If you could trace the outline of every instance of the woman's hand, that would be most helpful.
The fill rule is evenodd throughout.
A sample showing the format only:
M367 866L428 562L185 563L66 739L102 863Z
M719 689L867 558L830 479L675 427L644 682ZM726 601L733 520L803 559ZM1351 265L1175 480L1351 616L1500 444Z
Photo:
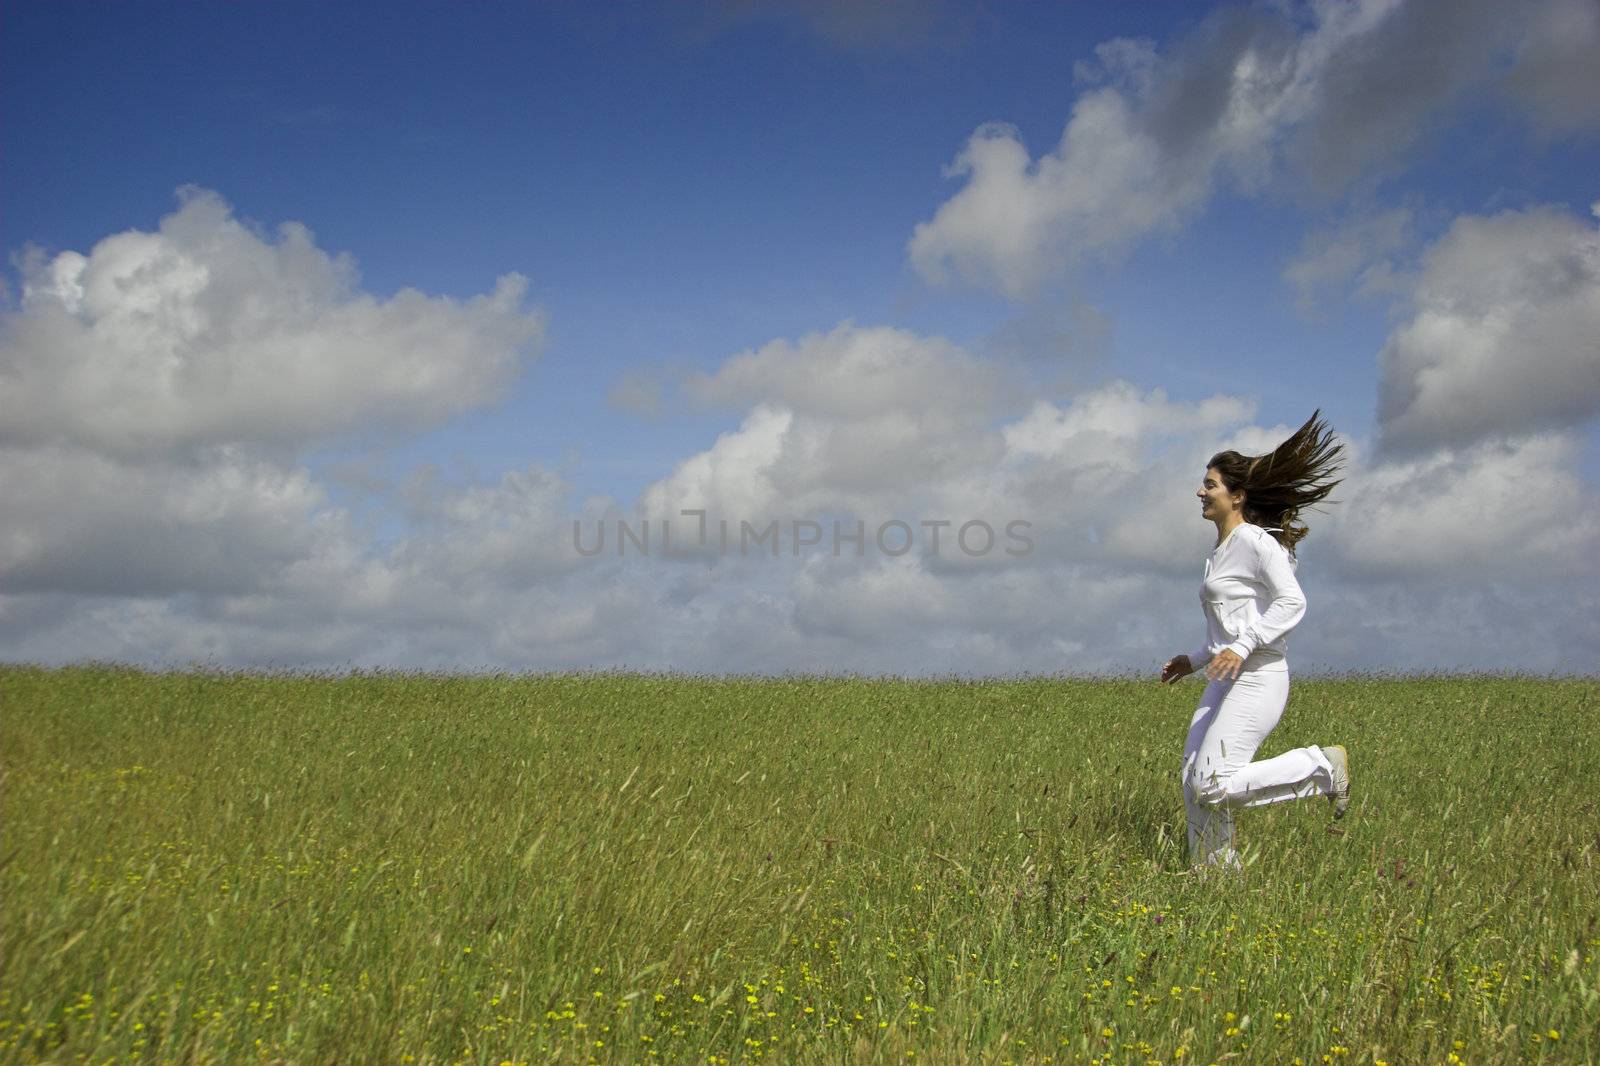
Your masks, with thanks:
M1231 680L1237 677L1242 666L1243 661L1239 655L1230 650L1224 649L1212 658L1205 669L1205 676L1210 680Z
M1172 683L1192 673L1194 669L1187 655L1181 654L1170 660L1164 665L1160 680L1164 683Z

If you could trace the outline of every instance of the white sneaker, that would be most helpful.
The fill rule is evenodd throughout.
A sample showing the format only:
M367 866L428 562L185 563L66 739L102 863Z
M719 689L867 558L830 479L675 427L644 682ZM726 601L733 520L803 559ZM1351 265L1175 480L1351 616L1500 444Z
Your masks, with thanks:
M1342 818L1348 809L1350 801L1350 786L1349 759L1347 751L1341 744L1321 748L1331 767L1332 791L1329 796L1335 819Z

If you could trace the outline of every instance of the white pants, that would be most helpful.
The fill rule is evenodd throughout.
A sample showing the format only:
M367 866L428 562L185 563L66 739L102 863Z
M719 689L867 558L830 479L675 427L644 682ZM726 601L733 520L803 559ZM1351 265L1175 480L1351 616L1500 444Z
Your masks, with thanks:
M1299 748L1259 762L1250 760L1280 719L1288 696L1289 674L1283 659L1254 665L1248 662L1236 680L1208 682L1189 728L1183 765L1183 782L1191 862L1239 866L1234 844L1233 810L1332 792L1332 767L1318 746Z

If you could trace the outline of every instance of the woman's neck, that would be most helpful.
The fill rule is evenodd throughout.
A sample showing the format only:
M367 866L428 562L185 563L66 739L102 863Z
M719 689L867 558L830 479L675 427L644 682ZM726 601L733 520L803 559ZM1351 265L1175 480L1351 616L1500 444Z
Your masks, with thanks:
M1217 547L1239 526L1245 523L1242 513L1234 512L1215 522L1218 531L1217 542Z

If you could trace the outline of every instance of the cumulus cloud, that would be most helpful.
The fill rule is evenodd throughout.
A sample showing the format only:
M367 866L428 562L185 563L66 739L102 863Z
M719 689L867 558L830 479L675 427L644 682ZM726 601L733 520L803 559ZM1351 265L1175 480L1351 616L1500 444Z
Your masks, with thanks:
M1036 549L1018 557L967 558L953 548L947 528L942 551L933 551L926 531L904 556L874 550L870 537L865 560L828 551L764 561L785 579L775 597L789 606L760 659L790 665L823 661L835 669L927 672L929 659L985 672L1112 669L1173 653L1189 632L1195 575L1213 536L1194 495L1205 461L1218 449L1268 452L1300 422L1259 423L1253 401L1225 394L1187 403L1122 381L1017 407L988 427L989 445L967 448L964 460L933 472L885 464L871 485L817 466L801 492L785 493L772 480L788 453L806 454L803 423L829 411L831 433L873 414L822 398L791 408L804 393L784 388L785 375L752 373L746 353L706 380L745 383L729 393L754 403L743 424L648 491L668 501L805 515L808 508L849 515L930 517L1015 516L1030 520ZM1593 573L1600 550L1600 498L1579 473L1580 439L1572 434L1533 434L1399 459L1346 436L1351 459L1334 500L1305 515L1314 530L1302 553L1302 576L1318 607L1304 637L1313 663L1404 668L1509 666L1571 670L1581 664L1583 634L1574 630L1561 645L1536 616L1567 575ZM1433 608L1448 602L1482 623L1518 618L1537 639L1505 641L1494 649L1445 640L1397 643L1395 637L1427 626ZM1366 589L1409 588L1376 614ZM813 387L816 374L802 360L793 376ZM792 357L801 346L772 348ZM831 336L857 339L854 328Z
M86 255L69 250L47 259L36 254L26 263L21 310L6 315L0 342L0 443L24 446L47 443L81 445L106 454L160 454L176 448L241 442L297 445L371 426L411 429L432 426L497 398L541 338L542 317L524 306L526 281L513 273L500 278L492 293L462 301L404 290L385 300L360 290L353 260L319 250L306 227L289 222L270 240L234 218L228 205L214 193L189 188L155 232L130 231L103 239Z
M316 442L350 429L446 416L417 396L396 422L390 385L352 386L345 415L307 415L283 399L277 431L228 431L184 403L232 406L245 428L271 421L214 375L210 391L156 390L150 407L124 409L121 397L85 392L66 429L49 434L6 415L0 467L0 655L50 663L92 656L165 664L205 661L242 665L675 669L702 672L994 673L1145 668L1192 644L1200 621L1193 590L1213 533L1193 495L1206 459L1222 447L1262 453L1300 422L1262 419L1253 400L1225 393L1192 401L1116 379L1082 391L1040 387L950 341L905 330L849 324L740 353L680 386L696 399L740 412L739 426L689 456L627 507L602 497L582 499L565 474L534 461L497 477L454 485L425 469L400 489L362 473L392 524L380 536L335 501L304 459ZM1545 419L1459 442L1423 422L1414 451L1389 453L1358 439L1339 503L1315 518L1299 571L1312 602L1297 661L1338 665L1573 667L1600 648L1600 631L1579 619L1560 633L1550 613L1585 614L1562 587L1590 582L1600 555L1600 500L1578 471L1582 440L1569 421L1546 430ZM1593 227L1560 212L1540 209L1462 221L1424 256L1416 313L1487 315L1528 338L1590 324ZM759 523L769 518L946 520L1029 521L1032 551L966 555L947 526L937 552L925 527L904 555L881 550L869 530L864 551L667 557L577 552L571 524L673 518L685 507ZM222 343L258 329L252 308L302 288L325 295L332 257L317 250L279 261L283 246L246 234L232 238L279 267L251 272L234 299L201 299L212 274L203 255L187 284L105 284L93 322L124 322L121 342L94 351L106 374L132 379L161 360L196 317L236 360L273 360L275 348ZM84 315L92 255L35 262L24 306L6 315L6 343L41 319ZM476 314L537 321L529 311L491 311L493 296L444 316L457 350L475 349L489 332ZM1393 637L1425 631L1441 610L1467 627L1470 643ZM315 306L391 305L359 292L347 265L342 297ZM123 420L115 433L92 429L98 411ZM46 373L6 348L3 365ZM204 367L212 357L191 342L185 358ZM469 377L496 361L485 354L467 361Z
M848 565L829 565L829 556L817 556L798 569L793 582L794 624L800 633L869 641L887 641L912 626L923 631L951 622L959 607L949 583L926 571L915 556L905 555L865 568Z
M908 374L906 390L889 390L897 402L919 407L928 415L920 422L885 418L872 408L838 400L830 390L807 404L775 380L742 424L645 492L648 513L672 516L680 506L750 517L835 514L953 521L982 517L998 525L1013 517L1034 522L1049 543L1040 550L1078 557L1135 553L1133 526L1162 530L1162 544L1143 551L1156 556L1173 547L1172 507L1182 507L1216 441L1251 417L1252 405L1237 398L1217 397L1194 404L1171 403L1160 389L1145 392L1126 382L1113 382L1061 404L1042 400L997 422L961 414L959 389L947 396L945 407L909 392L912 383L938 377L932 371L952 354L943 344L915 350L924 367ZM848 329L830 334L812 356L877 337L908 341L902 333ZM935 569L960 569L967 554L956 552L948 530L940 558L924 560ZM1161 515L1142 515L1129 503L1145 494L1163 501ZM847 361L835 361L836 389L852 394ZM804 364L789 368L811 388L816 375ZM750 368L738 358L719 371L741 377ZM954 435L960 442L937 462L936 445ZM931 547L931 529L920 542Z
M679 462L671 475L647 488L643 495L641 509L647 518L671 520L687 509L709 511L713 522L722 518L735 524L743 520L758 522L773 512L780 495L768 472L783 454L789 430L795 419L792 411L769 404L759 404L745 416L738 429L720 435L710 448Z
M319 446L373 428L404 433L496 401L537 350L543 316L526 305L523 280L509 274L488 294L461 301L407 290L386 298L362 291L352 259L322 251L305 228L290 222L269 237L238 221L219 196L189 189L155 232L114 234L87 252L25 257L23 296L0 325L0 600L0 647L7 658L51 662L94 657L163 664L460 667L518 664L585 666L649 644L650 586L617 579L614 563L585 559L572 548L571 520L605 513L604 498L573 503L573 488L559 473L534 462L490 481L449 484L423 470L400 490L357 464L339 473L340 488L366 496L386 534L335 501L307 461Z
M10 592L50 591L137 596L238 593L256 589L271 573L310 552L319 536L318 514L327 499L303 468L287 468L224 446L190 458L134 463L84 450L51 445L33 449L0 448L0 497L8 501L0 525L0 571Z
M394 560L412 573L436 575L458 593L487 587L499 590L524 590L576 569L584 559L573 547L572 521L602 521L603 504L586 515L574 516L567 507L574 487L553 471L537 465L506 473L495 483L445 487L425 475L410 487L412 531L395 549Z
M1194 404L1172 403L1163 389L1141 390L1129 382L1117 381L1078 397L1065 409L1049 401L1038 401L1027 415L1004 428L1009 459L1064 457L1092 458L1093 466L1124 470L1137 468L1140 455L1155 444L1201 432L1215 432L1244 422L1253 415L1253 405L1238 398L1219 395Z
M999 457L1000 442L987 423L1016 402L1022 386L998 368L946 341L901 330L845 323L828 333L810 334L796 342L780 341L731 357L713 374L691 376L684 390L704 402L747 407L748 413L738 430L723 435L710 450L681 462L672 475L647 489L642 502L646 514L675 515L681 508L704 508L738 522L795 512L846 509L861 513L884 504L912 502L899 494L901 486L937 484L955 474Z
M824 467L792 498L769 483L797 423L831 410L829 430L873 420L874 412L820 397L802 407L777 377L750 376L738 356L726 366L750 407L741 427L690 458L651 491L700 487L699 499L804 513L810 506L921 518L1008 514L1032 519L1036 551L977 563L954 550L949 529L942 550L889 555L880 550L736 555L670 561L656 554L578 558L569 547L570 484L536 465L492 481L450 487L426 476L409 487L409 527L381 551L305 484L277 488L281 513L309 525L286 559L259 568L252 582L206 585L177 565L169 582L136 591L68 579L32 562L28 587L0 598L0 638L9 656L53 660L87 654L155 661L565 668L608 666L705 672L798 670L905 674L1103 671L1148 666L1194 642L1196 573L1213 536L1193 496L1202 464L1219 447L1264 452L1293 428L1259 421L1252 401L1224 394L1189 403L1124 382L1017 406L987 427L992 443L933 473L885 468L872 485ZM1306 664L1422 667L1495 665L1570 670L1586 636L1572 629L1561 646L1540 612L1559 608L1549 588L1593 572L1600 504L1575 470L1578 442L1572 435L1545 435L1392 461L1357 440L1341 501L1313 519L1300 570L1314 609L1296 643ZM1497 644L1394 640L1444 607L1514 635ZM625 513L607 500L587 500L583 522L615 521ZM940 342L928 343L923 358L958 357ZM853 326L833 341L860 340Z
M508 274L491 294L461 301L406 290L386 300L361 291L352 259L320 250L305 227L289 222L270 240L236 219L217 194L187 188L155 233L134 231L108 236L87 253L25 256L22 299L0 322L0 526L0 575L8 594L43 603L80 596L92 615L159 622L183 610L151 613L147 602L169 599L233 624L267 613L286 626L390 601L406 557L385 558L303 465L303 452L325 440L362 429L423 427L492 401L532 354L542 330L541 315L524 306L524 282ZM474 521L470 499L451 501L456 545L471 544L504 576L541 563L506 556L482 521ZM533 493L510 477L501 489L507 515L529 521L513 498ZM118 613L117 598L149 601ZM440 552L435 565L449 571L450 552Z
M995 369L950 342L888 327L858 327L848 321L828 333L812 333L795 342L779 339L759 349L731 357L712 375L695 375L684 386L692 394L708 402L736 404L759 400L777 401L808 414L864 418L889 410L908 412L928 411L935 417L983 417L1005 402L1007 381Z
M1411 301L1411 317L1392 333L1379 356L1381 379L1378 411L1382 446L1392 452L1412 452L1440 445L1463 445L1487 436L1516 437L1538 431L1579 425L1600 411L1600 231L1593 222L1556 208L1535 208L1486 216L1461 216L1425 254Z
M1355 581L1400 582L1413 589L1429 583L1497 581L1560 585L1600 576L1600 496L1577 472L1582 440L1573 433L1542 433L1514 439L1482 441L1463 447L1445 447L1408 459L1367 461L1357 452L1351 474L1337 494L1341 501L1321 523L1327 531L1316 546L1326 545L1341 574Z
M1091 84L1077 99L1058 145L1035 159L1009 124L980 126L946 172L965 185L914 231L907 248L912 266L932 284L959 282L996 289L1014 300L1030 296L1048 277L1085 261L1114 256L1151 234L1175 230L1194 216L1221 186L1257 193L1286 170L1330 193L1393 162L1420 138L1432 117L1454 103L1508 84L1535 120L1572 128L1600 115L1590 84L1594 63L1583 60L1588 23L1567 0L1545 0L1531 10L1486 0L1441 0L1402 4L1389 0L1362 0L1314 5L1221 11L1162 55L1147 41L1112 40L1096 48L1097 63L1079 66L1080 80ZM1560 32L1575 28L1577 45Z
M1003 465L1042 528L1055 533L1055 554L1077 561L1091 560L1161 572L1184 567L1187 552L1203 539L1194 495L1209 456L1226 447L1250 448L1240 436L1255 414L1254 403L1221 394L1196 403L1173 403L1161 389L1143 390L1127 382L1115 381L1078 395L1065 405L1043 400L1002 430L1007 448Z

